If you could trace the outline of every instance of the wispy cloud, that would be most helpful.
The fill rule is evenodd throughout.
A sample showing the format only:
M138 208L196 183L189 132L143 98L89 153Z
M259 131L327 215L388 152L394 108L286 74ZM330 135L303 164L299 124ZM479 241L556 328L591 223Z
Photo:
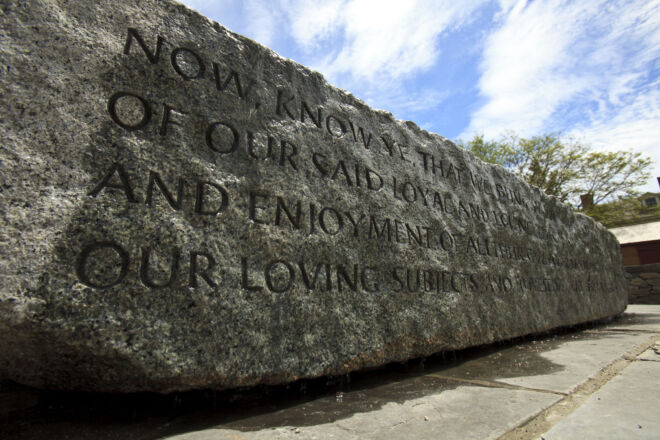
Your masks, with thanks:
M297 1L283 0L285 5L290 23L289 31L298 45L308 52L317 48L324 42L330 40L334 40L335 35L344 24L343 20L344 10L348 3L346 0L329 0L322 2L317 2L309 0L301 0Z
M242 12L241 7L241 2L238 0L225 0L221 1L213 0L178 0L183 3L208 17L218 21L226 26L233 24L239 25L237 18L239 16L238 12Z
M321 4L309 1L287 2L291 27L291 35L299 46L306 52L306 63L323 73L331 82L353 91L360 90L359 96L375 107L386 109L400 115L432 110L441 104L449 94L448 90L434 90L427 86L421 88L413 82L417 74L427 72L437 65L441 54L440 37L459 28L472 20L474 11L487 0L469 0L458 3L450 0L437 0L433 1L411 0L403 2L398 0L332 0Z
M208 15L224 17L234 21L239 10L242 22L240 26L242 32L262 43L272 47L287 39L294 44L297 61L323 73L329 81L355 92L360 91L359 96L374 106L402 114L432 109L440 104L447 95L447 90L431 90L428 86L421 92L413 82L415 75L426 72L436 66L441 52L438 38L471 22L475 9L491 0L467 0L460 2L449 0L329 0L322 2L307 0L255 0L219 2L208 0L185 0L193 7Z
M615 111L596 112L584 123L576 125L569 134L583 140L598 150L619 150L640 152L654 160L654 165L652 171L652 178L643 190L658 192L658 187L655 177L660 176L660 80L648 85L644 92L629 98Z
M398 0L346 0L329 2L325 7L327 21L320 22L315 13L310 13L310 8L291 9L295 12L300 12L293 21L293 35L301 46L309 47L311 42L318 44L320 39L342 43L339 50L318 60L318 68L331 78L345 74L358 81L376 83L380 81L397 80L432 68L439 56L438 37L470 20L472 11L485 1L473 0L461 2L442 0L431 1L411 0L403 2Z
M245 25L247 31L251 37L265 45L270 46L273 42L276 33L278 28L278 21L280 21L280 10L269 7L270 2L267 0L245 0L242 3L242 8L245 19Z
M496 137L506 130L513 130L523 135L533 135L545 131L561 130L580 137L598 149L633 149L650 155L660 166L660 122L658 80L660 53L660 0L571 2L556 0L527 2L501 1L501 13L495 17L499 21L487 39L483 55L479 85L482 102L472 114L470 123L460 136L467 139L474 133L483 133L488 137Z
M494 136L509 128L525 134L538 132L560 105L588 88L590 81L578 68L580 57L574 54L581 30L587 27L588 17L594 12L583 2L576 2L568 6L558 1L537 1L528 4L521 2L505 4L506 15L500 15L501 25L491 33L487 40L481 65L482 75L478 85L485 103L472 116L471 122L463 135L469 135L473 132L482 132L489 136ZM591 9L598 9L592 5Z

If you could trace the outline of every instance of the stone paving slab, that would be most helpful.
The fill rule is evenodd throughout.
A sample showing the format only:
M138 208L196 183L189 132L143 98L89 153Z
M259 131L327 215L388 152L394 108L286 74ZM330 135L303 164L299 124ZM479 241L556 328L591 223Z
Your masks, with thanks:
M650 305L630 304L621 318L606 326L611 330L640 330L652 332L660 332L660 305Z
M471 360L459 366L442 372L443 377L451 377L463 379L494 380L503 383L527 388L548 390L563 393L568 393L597 373L614 360L629 352L631 348L647 341L650 336L646 333L601 332L584 332L520 344L505 350L493 353L485 357ZM508 356L508 352L518 352L518 356L510 355L523 367L522 371L503 371L502 360Z
M660 340L655 342L654 346L645 351L637 357L639 360L650 361L656 361L660 362Z
M614 360L623 356L634 347L647 342L649 334L601 334L592 339L574 340L565 343L556 349L540 354L551 362L563 366L562 370L553 373L524 377L507 378L501 379L502 382L521 386L558 391L569 393L581 384L594 376Z
M547 393L472 386L461 386L455 389L438 394L411 400L401 403L390 403L377 410L366 413L359 413L349 418L340 420L333 423L307 427L284 427L276 429L247 432L224 429L211 429L169 437L170 440L210 440L243 439L255 440L268 439L324 439L328 438L351 439L495 439L558 400L561 396Z
M658 439L660 435L660 394L658 386L660 382L660 363L635 361L595 393L580 407L560 422L542 437L547 440L554 440L574 438L583 440L638 439Z

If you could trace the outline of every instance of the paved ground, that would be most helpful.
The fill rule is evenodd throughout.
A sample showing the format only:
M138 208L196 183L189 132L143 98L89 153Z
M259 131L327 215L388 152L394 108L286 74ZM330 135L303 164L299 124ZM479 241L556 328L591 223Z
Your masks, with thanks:
M464 351L422 361L418 360L376 371L354 374L349 377L302 382L289 386L225 393L197 392L171 396L135 395L129 397L92 394L40 394L31 390L5 384L0 393L0 437L22 439L150 439L191 440L251 439L536 439L660 439L660 305L631 305L621 318L609 324L530 340Z

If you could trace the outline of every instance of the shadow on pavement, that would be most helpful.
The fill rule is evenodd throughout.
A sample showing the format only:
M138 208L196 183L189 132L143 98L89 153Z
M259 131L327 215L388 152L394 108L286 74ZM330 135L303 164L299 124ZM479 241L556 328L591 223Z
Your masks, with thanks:
M540 356L561 344L576 339L595 339L601 337L595 332L575 333L576 330L599 327L582 325L543 336L521 338L497 344L438 354L428 358L417 358L404 363L390 364L378 369L356 372L340 377L324 377L312 380L303 380L280 386L268 386L220 391L202 390L163 395L154 393L120 394L40 391L11 383L0 384L0 432L7 438L22 440L47 438L76 440L83 439L107 440L126 439L153 440L187 432L218 427L243 431L251 431L286 426L309 426L333 422L363 412L373 411L390 402L402 403L409 400L453 389L472 379L489 380L554 373L564 368Z

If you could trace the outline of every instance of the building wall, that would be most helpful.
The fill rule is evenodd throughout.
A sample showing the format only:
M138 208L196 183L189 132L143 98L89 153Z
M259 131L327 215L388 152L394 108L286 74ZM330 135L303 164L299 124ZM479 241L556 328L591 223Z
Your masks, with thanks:
M640 264L639 257L636 247L634 245L628 246L630 245L622 245L621 247L623 259L623 266L629 266L638 265Z
M640 265L629 266L625 267L626 275L630 282L629 293L629 303L634 304L660 304L660 263Z
M653 240L655 241L650 241L638 243L633 243L621 245L624 266L639 265L643 265L656 263L660 263L660 240Z

